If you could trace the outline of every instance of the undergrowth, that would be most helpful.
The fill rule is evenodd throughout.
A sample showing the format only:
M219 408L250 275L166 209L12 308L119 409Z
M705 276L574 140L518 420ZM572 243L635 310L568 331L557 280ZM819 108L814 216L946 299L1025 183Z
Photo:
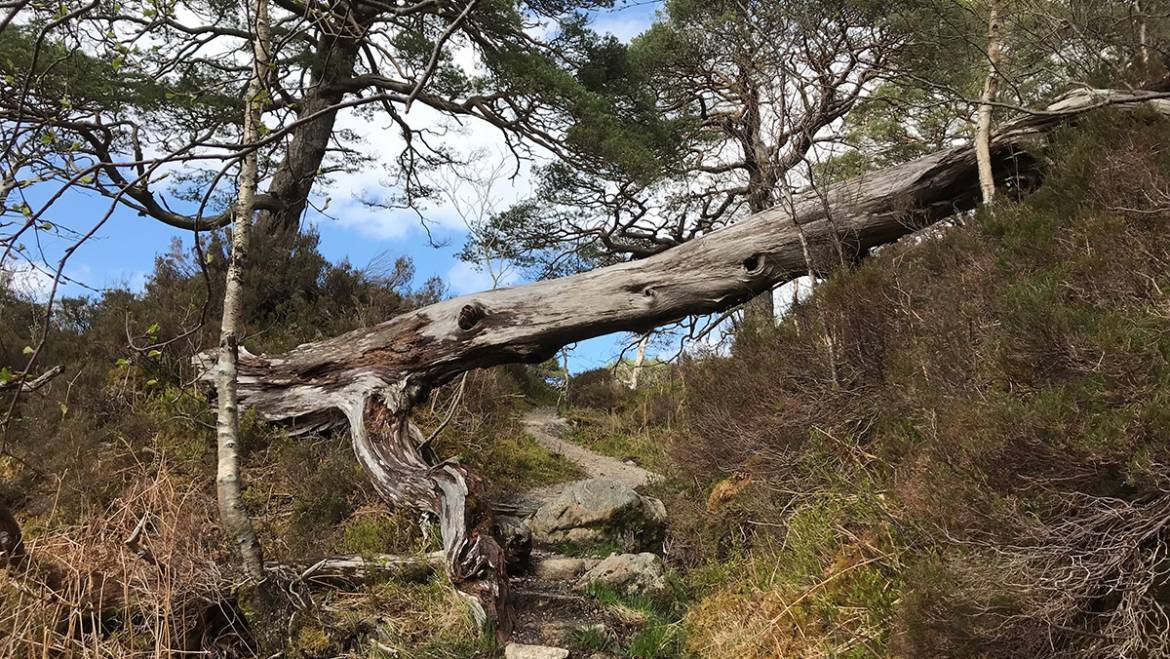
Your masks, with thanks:
M9 510L24 532L25 557L15 563L0 555L0 631L0 656L173 656L196 653L233 656L282 654L295 657L371 656L470 657L487 652L492 644L475 629L462 602L442 577L425 584L382 582L324 586L311 580L245 589L230 543L218 527L216 513L214 407L192 383L191 355L215 343L214 327L197 328L199 317L217 317L215 296L208 302L202 270L179 246L161 258L141 294L112 289L95 298L60 300L41 355L42 364L62 365L65 375L21 400L5 435L0 464L0 521ZM286 564L294 575L328 555L423 554L439 547L435 521L387 505L358 466L345 430L295 435L243 413L240 441L246 504L268 561ZM434 280L411 289L412 265L405 259L380 272L330 264L317 252L315 234L292 237L291 257L259 244L256 259L267 266L249 271L247 289L267 296L246 302L247 346L255 353L275 351L379 321L439 298L444 292ZM517 488L571 478L577 473L520 433L513 418L528 400L547 405L550 396L545 374L523 365L471 373L455 414L439 439L443 453L482 463L489 479ZM11 378L11 365L25 362L24 346L36 343L44 309L0 286L0 365ZM416 419L425 433L441 426L458 387L455 382L435 395L435 408L423 408ZM223 245L212 239L210 277L222 279ZM126 346L129 335L136 345L162 344L160 349L136 351Z
M700 597L685 619L686 647L698 656L921 656L1072 657L1163 656L1170 652L1164 621L1170 602L1162 558L1170 545L1170 531L1156 520L1168 504L1166 401L1170 399L1170 131L1165 120L1102 115L1059 135L1049 156L1056 164L1041 187L1020 204L1002 200L944 231L934 230L880 251L852 272L837 272L773 329L739 334L729 355L694 359L680 368L686 404L685 437L670 443L671 458L684 484L666 504L672 513L671 561L686 566Z

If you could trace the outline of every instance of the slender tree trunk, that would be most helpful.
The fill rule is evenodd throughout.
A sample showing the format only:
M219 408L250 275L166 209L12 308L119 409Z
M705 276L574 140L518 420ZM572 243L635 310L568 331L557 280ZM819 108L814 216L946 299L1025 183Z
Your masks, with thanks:
M222 524L235 542L246 572L257 581L263 579L263 562L261 549L243 502L239 450L239 418L237 386L243 283L242 279L247 263L251 225L258 180L258 154L252 150L243 159L239 183L239 190L232 229L231 254L226 280L216 382L218 406L217 429L218 460L217 477L217 497ZM269 34L267 0L256 0L253 39L253 67L246 94L243 139L245 146L257 143L260 133L261 107L264 101L268 64Z
M1138 15L1139 32L1138 34L1140 53L1140 57L1142 65L1142 74L1144 78L1150 77L1150 58L1148 40L1148 33L1147 20L1142 10L1142 4L1141 0L1135 0L1134 5L1135 10Z
M635 360L631 372L629 386L631 390L636 390L639 383L640 373L643 367L647 348L650 337L649 331L640 338L638 345Z
M991 203L995 194L995 184L991 161L990 148L992 121L992 104L996 98L998 87L999 69L1003 59L1001 30L1002 14L1002 0L989 0L989 13L987 49L988 73L980 100L977 122L976 149L980 187L984 204Z
M566 408L569 404L568 400L570 390L571 374L570 376L569 366L568 351L564 349L560 350L561 356L562 367L564 375L564 387L561 396L561 400L563 400Z

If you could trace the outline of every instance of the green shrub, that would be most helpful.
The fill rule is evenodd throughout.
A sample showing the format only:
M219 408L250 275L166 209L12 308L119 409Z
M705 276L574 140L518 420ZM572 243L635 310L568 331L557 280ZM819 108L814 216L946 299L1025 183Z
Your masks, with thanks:
M1076 529L1094 529L1094 511L1111 510L1119 533L1145 523L1142 510L1158 510L1170 481L1153 466L1170 460L1164 405L1170 398L1170 285L1170 214L1154 200L1170 187L1167 121L1102 115L1060 135L1048 157L1056 164L1040 189L1019 204L1001 200L961 226L884 249L851 272L835 273L776 326L736 335L730 356L708 356L683 363L685 436L669 444L676 472L696 485L676 489L671 509L675 557L689 565L731 558L757 567L739 578L720 571L688 618L688 647L700 653L746 656L825 654L836 656L1039 656L1058 646L1065 656L1091 656L1095 638L1112 633L1158 655L1156 631L1127 624L1126 610L1108 593L1110 579L1143 580L1140 557L1083 591L1070 591L1070 570L1106 569L1067 548ZM718 482L746 483L730 502L714 511L701 502ZM1158 531L1134 557L1170 541L1170 533ZM1160 604L1152 594L1136 605L1151 614Z
M628 390L617 379L610 368L598 368L585 371L571 377L569 382L568 397L569 404L576 407L582 407L608 411L614 410L619 404Z

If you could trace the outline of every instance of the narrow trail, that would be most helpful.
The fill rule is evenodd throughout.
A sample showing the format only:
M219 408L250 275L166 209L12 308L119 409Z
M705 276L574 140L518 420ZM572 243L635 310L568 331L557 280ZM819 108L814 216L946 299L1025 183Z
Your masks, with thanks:
M612 457L599 454L585 447L560 438L569 430L569 423L557 414L555 408L541 407L525 413L522 422L526 430L538 443L551 452L562 456L578 465L590 478L604 478L622 483L636 490L661 479L660 475L632 464L627 463ZM559 493L567 484L557 484L531 491L528 496L540 499L548 499Z
M532 553L534 561L543 563L546 569L515 576L511 579L512 599L517 622L511 642L543 647L552 650L572 646L574 635L585 629L612 639L628 639L639 626L574 588L578 577L599 561L595 558L575 558L552 553L549 548L537 546ZM547 450L576 463L589 478L606 478L637 489L661 479L659 474L596 452L561 438L570 431L569 423L552 408L538 408L525 413L521 420L525 431ZM522 517L534 511L539 505L556 497L571 483L566 482L533 489L518 495L511 503ZM592 657L593 653L576 651L570 657ZM560 565L556 574L547 571L552 564Z

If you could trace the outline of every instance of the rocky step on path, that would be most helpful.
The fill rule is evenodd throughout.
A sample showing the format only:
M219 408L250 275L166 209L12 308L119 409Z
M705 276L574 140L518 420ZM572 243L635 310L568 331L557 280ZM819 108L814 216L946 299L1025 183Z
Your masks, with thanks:
M526 569L512 579L511 588L516 627L504 656L511 659L563 659L574 657L601 659L610 655L582 649L574 654L573 648L595 646L598 640L607 639L617 646L638 630L641 619L621 607L607 607L584 593L590 583L600 583L623 595L660 592L666 588L665 570L660 557L647 551L661 548L667 515L661 501L635 491L661 478L657 474L563 440L569 425L548 408L531 411L523 418L527 431L546 448L577 463L592 478L533 490L518 500L522 524L527 527L534 550ZM597 553L601 547L620 550L602 558L570 557L555 552L565 546Z

